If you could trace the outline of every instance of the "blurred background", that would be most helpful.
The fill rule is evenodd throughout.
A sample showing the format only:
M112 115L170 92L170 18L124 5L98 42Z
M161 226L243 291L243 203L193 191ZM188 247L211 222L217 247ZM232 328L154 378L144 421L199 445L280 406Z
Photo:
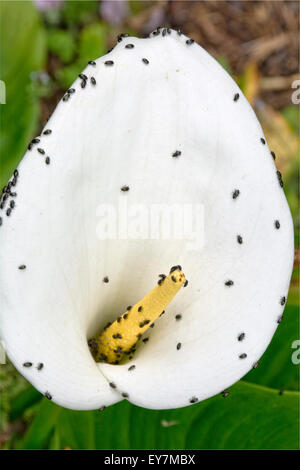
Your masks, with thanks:
M101 412L70 412L48 402L19 375L10 363L0 366L0 448L74 449L79 448L165 448L299 448L299 432L295 419L299 412L299 367L291 362L292 343L299 338L299 121L300 84L299 63L299 3L294 1L120 1L25 0L21 1L0 1L0 99L0 188L3 187L25 152L28 142L38 134L62 96L89 61L105 54L116 42L117 35L122 32L143 38L159 26L180 29L207 50L234 78L252 105L261 123L270 148L276 155L276 165L283 175L284 188L292 213L295 225L295 264L285 317L262 360L260 368L249 373L244 380L234 386L224 406L224 397L216 397L193 406L193 410L155 411L143 410L123 402ZM140 433L133 429L140 424L146 432ZM237 428L239 413L243 423ZM113 423L116 416L119 425Z

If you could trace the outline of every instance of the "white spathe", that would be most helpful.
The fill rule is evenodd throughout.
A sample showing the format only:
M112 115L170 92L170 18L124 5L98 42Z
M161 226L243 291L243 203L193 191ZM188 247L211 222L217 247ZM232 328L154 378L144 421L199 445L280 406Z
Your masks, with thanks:
M75 90L68 101L61 101L45 127L52 130L26 153L18 168L16 205L9 217L2 211L3 224L0 229L0 335L9 357L20 372L41 392L50 394L54 402L72 409L93 409L119 401L125 391L131 402L143 407L160 409L186 406L194 396L200 401L220 392L244 376L265 351L278 325L277 321L283 310L280 299L287 296L293 261L293 229L291 216L268 145L261 142L263 132L251 107L236 84L219 64L196 43L188 45L186 36L173 31L164 37L160 34L147 39L123 38L110 53L87 66L83 73L89 78L84 89L79 77L72 86ZM181 264L190 284L180 291L165 313L147 333L149 341L142 344L127 365L95 364L87 345L87 339L139 300L154 286L159 274L167 271L175 264ZM112 211L125 202L129 208L136 204L147 210L154 204L179 204L202 205L205 225L196 229L204 233L204 246L200 249L188 249L188 240L134 239L100 239L99 230L103 208ZM124 185L131 187L126 193L119 189ZM240 333L246 333L242 342L237 339ZM174 151L181 151L181 156L172 157ZM50 156L50 165L45 164L45 156ZM101 282L105 275L109 277L109 283ZM42 370L37 369L38 362L45 364ZM24 362L34 363L31 367L23 367ZM108 382L113 382L117 388L112 390ZM45 149L45 155L38 153L38 148ZM181 320L175 321L176 314L182 314ZM96 78L96 85L91 84L90 77ZM104 65L109 59L114 65ZM27 269L17 269L23 263ZM233 199L236 188L240 193ZM234 285L225 286L230 279Z

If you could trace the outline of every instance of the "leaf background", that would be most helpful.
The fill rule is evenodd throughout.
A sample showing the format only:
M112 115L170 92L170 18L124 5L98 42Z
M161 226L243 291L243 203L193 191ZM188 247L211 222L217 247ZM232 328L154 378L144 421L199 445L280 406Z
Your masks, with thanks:
M1 128L0 141L0 189L4 186L23 154L27 143L36 129L38 123L39 113L38 101L29 75L43 66L46 54L45 45L45 36L39 16L29 1L22 2L20 9L20 17L16 11L12 2L2 1L0 5L1 18L0 29L0 68L1 78L6 84L6 105L1 105L0 124ZM18 20L22 17L22 23Z

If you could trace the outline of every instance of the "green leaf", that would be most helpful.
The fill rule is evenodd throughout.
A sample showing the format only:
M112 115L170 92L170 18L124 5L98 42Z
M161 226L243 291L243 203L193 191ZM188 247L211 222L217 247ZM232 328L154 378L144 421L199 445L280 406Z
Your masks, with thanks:
M70 86L82 71L83 67L81 63L77 62L56 70L55 75L56 78L62 88L69 88Z
M84 65L90 60L94 59L106 54L107 50L106 38L107 34L107 27L102 23L99 22L88 25L81 31L79 38L79 56Z
M259 362L261 363L258 368L248 373L244 379L250 382L259 384L281 390L299 390L299 365L293 364L291 359L294 349L292 349L292 343L299 338L299 306L287 305L284 311L283 321L280 324L269 346Z
M281 111L289 123L291 127L297 134L299 133L300 121L299 107L296 105L290 105L286 107Z
M295 392L290 392L280 395L275 391L261 387L240 382L232 388L232 394L224 399L219 396L207 401L203 405L199 404L199 409L185 437L185 448L190 449L196 448L205 449L298 449L299 443L299 394Z
M64 7L62 11L63 17L68 26L75 27L81 24L85 24L91 21L94 17L94 16L98 14L99 6L99 2L88 0L83 1L67 1L64 3Z
M220 395L195 405L180 409L159 411L140 408L124 401L101 411L74 411L63 409L50 403L44 402L25 439L25 448L44 448L47 439L47 448L96 449L297 449L299 440L299 394L295 392L286 392L281 395L277 391L245 382L240 382L231 387L229 397L224 398Z
M42 395L36 389L29 385L26 389L21 392L13 399L10 410L9 417L11 421L21 418L26 410L34 405L42 399Z
M19 402L18 397L24 393L28 387L28 383L26 381L18 372L8 360L6 364L0 364L0 434L8 429L9 425L9 421L11 421L11 413L16 401Z
M63 409L61 413L57 425L57 429L60 441L64 448L79 449L95 449L96 444L95 439L95 430L96 422L95 418L96 414L92 411L76 411Z
M49 449L52 450L60 450L61 448L61 446L59 434L57 428L54 431L50 441Z
M54 429L60 414L63 409L47 400L48 399L43 399L32 422L20 444L20 448L25 449L41 449L48 448Z
M93 23L82 29L79 36L78 57L77 61L57 70L55 75L60 85L64 88L69 87L86 66L89 61L104 55L107 51L106 39L107 31L106 26L101 23Z
M51 28L53 29L48 30L47 36L47 40L49 51L59 57L63 63L67 63L71 62L74 57L76 49L76 43L73 36L69 31L56 28Z
M0 79L4 81L6 86L6 104L0 105L0 122L1 126L0 147L0 188L5 184L24 153L27 143L32 136L37 126L39 110L37 101L31 85L30 73L41 68L44 62L45 54L45 39L38 14L31 2L18 2L17 8L15 2L1 1L0 44Z

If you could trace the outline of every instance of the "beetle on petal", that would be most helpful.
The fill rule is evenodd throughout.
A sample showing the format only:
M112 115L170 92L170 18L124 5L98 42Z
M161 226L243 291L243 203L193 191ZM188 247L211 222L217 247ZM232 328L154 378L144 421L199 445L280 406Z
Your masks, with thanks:
M88 78L84 91L79 76L70 89L77 91L61 101L39 137L39 147L30 144L18 168L18 177L10 181L18 190L17 205L7 214L1 214L0 241L0 337L13 364L41 393L59 405L77 410L100 409L124 399L142 407L164 409L188 406L225 391L248 372L263 354L278 326L284 307L279 300L287 297L293 262L293 229L291 216L274 161L253 110L236 84L221 66L194 41L172 30L163 36L158 29L149 39L123 38L108 55L94 61L81 73ZM98 224L103 206L117 207L120 202L148 206L152 204L202 206L204 215L204 240L202 247L188 247L186 239L99 237ZM143 325L138 332L129 327L132 314ZM176 270L157 281L158 275L173 266ZM45 165L39 153L51 156L51 165ZM150 341L140 341L146 329L151 332ZM130 348L125 352L123 341L131 335ZM106 338L105 348L99 351L99 337ZM162 292L172 303L164 305ZM280 220L280 231L273 223ZM127 43L134 45L128 53Z

